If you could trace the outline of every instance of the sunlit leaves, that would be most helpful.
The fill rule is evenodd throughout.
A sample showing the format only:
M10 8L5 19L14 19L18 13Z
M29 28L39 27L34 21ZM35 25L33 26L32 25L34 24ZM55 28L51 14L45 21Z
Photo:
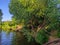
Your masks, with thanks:
M24 29L29 30L32 32L31 30L37 30L36 31L40 28L41 31L42 29L45 30L46 28L46 30L50 29L48 30L58 29L54 27L56 27L58 22L58 17L60 16L60 12L58 15L59 10L58 12L59 9L57 7L58 1L56 0L18 0L14 1L16 0L11 0L10 5L9 9L10 7L10 13L13 14L13 18L15 18L17 23L23 22L25 26L26 27L28 27ZM44 37L46 36L44 31L44 33L39 32L39 34L38 34L36 39L38 39L36 41L42 44L44 41L42 40L46 38ZM29 34L30 36L29 31L27 31L25 35L28 35L27 38L28 36L28 38L30 42L31 37L29 38ZM27 26L28 24L30 27L30 28ZM33 29L32 28L33 26ZM24 31L24 33L25 33L25 32ZM33 35L33 34L32 33L32 35ZM45 40L45 41L46 41L47 40Z
M24 19L28 18L29 20L31 19L33 15L37 15L38 16L43 15L46 7L45 8L45 4L46 0L45 1L41 0L43 1L39 0L20 0L14 1L12 0L10 6L10 11L13 15L14 13L14 17L17 16L16 20L17 19L18 20L19 18L21 22L22 19ZM39 11L37 13L37 11L38 9ZM35 10L36 12L34 13ZM13 6L14 6L14 7L13 8ZM41 9L42 10L40 10L40 9ZM31 13L32 13L32 14L31 15ZM31 18L29 18L29 17L30 17Z

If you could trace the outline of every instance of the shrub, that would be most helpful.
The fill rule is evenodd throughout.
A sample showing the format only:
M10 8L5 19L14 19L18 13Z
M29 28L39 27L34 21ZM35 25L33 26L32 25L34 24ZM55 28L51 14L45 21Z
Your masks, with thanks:
M41 45L46 42L48 41L48 36L46 35L44 30L40 30L37 34L35 38L36 42L41 44Z

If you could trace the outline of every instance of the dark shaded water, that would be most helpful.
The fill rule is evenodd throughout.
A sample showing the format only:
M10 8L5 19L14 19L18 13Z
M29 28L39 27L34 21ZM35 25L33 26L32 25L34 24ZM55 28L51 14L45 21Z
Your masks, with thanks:
M28 43L26 39L24 37L20 32L16 32L6 31L1 31L1 41L0 45L38 45L34 42L32 43Z

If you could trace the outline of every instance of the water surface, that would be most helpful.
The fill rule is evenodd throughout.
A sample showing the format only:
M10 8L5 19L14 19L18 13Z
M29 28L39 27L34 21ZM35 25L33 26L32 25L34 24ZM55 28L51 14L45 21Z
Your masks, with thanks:
M24 36L23 37L22 33L18 32L16 32L12 31L14 32L10 31L6 30L8 31L2 31L0 32L1 36L1 41L0 45L36 45L38 44L33 41L34 42L28 42Z
M12 32L6 33L8 32L2 31L1 34L1 45L12 45L12 42L14 33Z

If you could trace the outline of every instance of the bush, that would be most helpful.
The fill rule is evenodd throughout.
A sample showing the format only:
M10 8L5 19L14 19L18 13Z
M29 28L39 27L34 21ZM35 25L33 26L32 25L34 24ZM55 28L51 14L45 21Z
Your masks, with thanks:
M41 44L41 45L46 42L48 41L48 36L46 35L44 30L40 30L37 34L35 38L36 42Z
M60 38L60 31L57 32L57 37Z

